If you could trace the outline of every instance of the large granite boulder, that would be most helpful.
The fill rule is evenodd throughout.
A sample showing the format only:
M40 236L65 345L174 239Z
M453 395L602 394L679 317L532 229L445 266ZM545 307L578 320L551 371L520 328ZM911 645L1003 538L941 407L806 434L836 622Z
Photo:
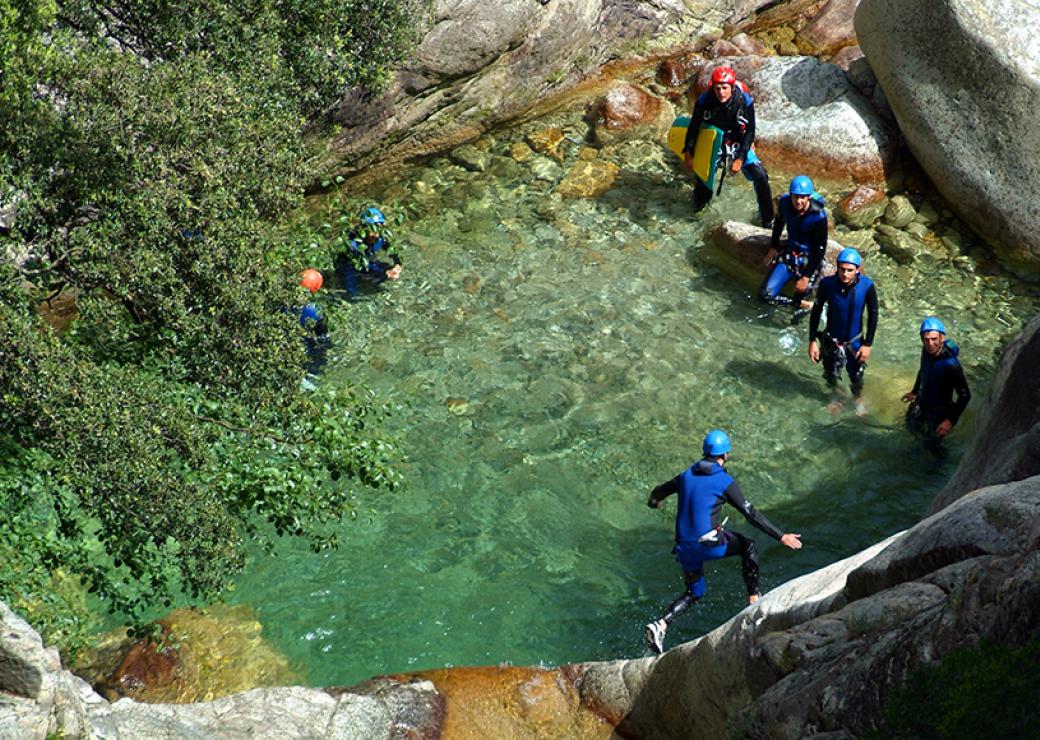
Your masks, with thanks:
M327 114L339 130L328 147L322 168L326 174L354 175L374 162L395 161L447 150L533 110L543 111L577 100L595 96L640 65L626 60L616 72L601 69L604 62L630 56L636 42L651 70L657 62L652 53L683 45L686 49L699 48L722 35L722 27L742 20L772 0L713 0L709 3L692 3L682 0L657 0L653 2L617 2L610 0L580 2L507 0L490 4L476 0L436 0L432 19L411 59L400 68L385 94L369 100L360 89L349 90Z
M862 0L855 17L856 34L913 154L949 203L995 250L1020 271L1040 276L1040 204L1035 195L1035 183L1040 182L1040 130L1034 123L1040 106L1040 6L1014 0L934 0L924 3L909 3L902 0Z
M808 57L769 57L739 56L723 58L698 66L692 93L698 93L709 88L711 71L720 64L732 65L739 79L747 84L755 101L756 119L756 151L772 173L808 174L816 181L847 190L858 185L868 185L881 190L886 189L886 176L894 167L899 137L882 119L839 67Z
M371 100L359 90L350 90L327 115L340 129L326 150L324 173L354 174L377 161L396 160L450 149L521 115L538 104L549 107L567 102L574 96L588 97L614 83L609 74L595 76L602 63L630 53L637 39L643 52L718 38L722 26L769 4L769 0L720 0L699 4L695 10L684 0L658 0L652 3L615 2L608 0L581 2L510 0L488 3L477 0L436 0L431 21L411 59L399 69L391 86L381 95Z

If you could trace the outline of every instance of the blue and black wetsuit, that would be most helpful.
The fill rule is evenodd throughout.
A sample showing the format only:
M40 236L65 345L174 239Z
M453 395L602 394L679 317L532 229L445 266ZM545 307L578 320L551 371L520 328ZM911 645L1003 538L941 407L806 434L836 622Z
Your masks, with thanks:
M355 298L359 292L359 278L363 277L370 282L377 285L387 280L387 271L402 263L397 253L388 253L389 244L381 235L373 244L366 244L363 234L352 231L348 237L349 253L345 252L337 256L335 269L340 278L342 284L351 298ZM388 264L376 258L385 254L393 264ZM357 262L362 262L365 266L359 266Z
M668 623L704 595L706 590L703 566L704 562L737 555L741 556L743 576L749 595L758 594L759 565L754 541L740 533L725 529L719 515L722 505L728 503L736 508L752 525L779 541L783 533L745 499L739 486L720 464L710 459L701 459L679 475L653 489L647 504L652 507L673 493L678 493L678 508L676 516L676 545L673 551L684 572L687 592L670 606L662 618Z
M763 302L779 305L798 305L807 294L815 289L827 247L828 221L822 197L814 194L805 213L800 215L795 211L790 194L783 194L778 201L779 214L773 224L771 247L779 253L760 289L759 296ZM809 284L805 292L798 292L791 298L780 294L786 283L808 276ZM788 236L786 244L781 245L781 234L786 226Z
M820 281L810 318L809 341L820 341L821 356L824 367L824 376L832 387L837 385L842 368L846 369L854 395L859 396L862 391L865 366L857 358L855 353L862 346L872 346L878 322L878 301L875 285L869 277L859 274L852 285L844 285L836 274L826 277ZM822 310L825 303L828 307L826 330L818 332ZM864 311L867 315L866 327L863 321Z
M971 395L961 366L958 359L959 347L951 340L946 340L938 355L934 356L922 349L919 370L912 391L916 397L907 415L907 422L910 427L932 439L936 439L935 430L946 419L956 424L970 401Z
M310 303L294 310L299 314L299 325L305 329L309 330L304 340L309 359L306 372L316 375L327 361L326 355L331 343L328 334L327 321L320 308L315 303Z
M693 153L701 126L713 126L723 131L724 143L734 150L734 157L743 161L742 173L754 186L760 217L764 226L768 227L774 220L774 206L766 169L751 147L755 137L755 111L752 97L737 84L730 99L723 105L711 89L701 94L696 101L684 143L683 152ZM694 196L694 209L699 210L708 204L714 195L712 190L695 177Z

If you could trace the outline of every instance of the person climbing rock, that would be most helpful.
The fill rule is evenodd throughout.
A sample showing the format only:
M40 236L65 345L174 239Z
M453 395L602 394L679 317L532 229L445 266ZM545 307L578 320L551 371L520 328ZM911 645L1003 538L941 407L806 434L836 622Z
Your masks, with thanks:
M774 205L766 169L755 153L753 146L755 135L755 112L753 99L743 83L739 83L732 68L724 66L714 69L711 78L712 88L697 97L682 150L685 167L694 172L693 158L698 139L709 126L722 131L722 145L731 174L743 171L744 177L753 183L762 225L769 229L774 217ZM712 200L714 190L699 177L695 177L694 194L694 211L700 211Z
M359 278L363 278L373 284L378 285L388 280L393 281L400 277L402 270L401 261L398 254L390 252L389 232L386 228L386 217L380 209L374 206L365 209L360 214L356 226L348 235L348 249L337 256L335 269L350 298L355 299L359 292ZM381 253L386 254L393 264L388 264L376 258Z
M652 652L663 653L665 635L669 624L705 595L706 585L703 569L704 562L739 555L750 605L759 599L759 566L756 546L752 539L724 527L729 518L720 521L719 516L723 504L727 503L734 507L754 526L791 549L801 549L800 534L784 533L761 514L745 499L739 486L724 469L732 447L729 435L717 428L707 434L702 444L703 458L675 477L653 489L647 503L650 508L660 508L664 499L674 493L679 494L675 525L675 545L673 552L683 571L686 588L683 594L669 606L662 617L646 625L646 640Z
M847 374L853 395L857 415L866 414L866 408L862 398L863 381L866 364L870 356L878 321L878 301L876 288L872 280L861 273L862 257L856 249L846 247L838 254L836 274L823 278L820 282L810 316L808 356L814 364L823 361L824 376L833 393L837 393L838 382L843 368ZM819 326L824 307L828 308L825 331L819 332ZM832 413L838 411L841 402L836 397L831 406ZM864 326L864 312L868 318Z
M919 368L913 388L902 396L902 400L910 404L906 416L907 427L912 431L924 437L932 451L939 455L943 455L942 442L952 430L970 401L971 394L958 358L959 348L954 341L946 339L945 325L937 317L926 317L919 328L922 348Z
M778 199L778 215L773 224L770 249L764 260L771 268L759 291L759 298L764 302L776 305L795 306L796 312L795 319L800 318L812 305L805 297L814 290L819 277L827 245L828 221L822 197L816 193L811 178L800 174L791 181L788 193ZM781 296L781 290L794 280L794 297ZM782 242L781 236L786 226L788 238Z

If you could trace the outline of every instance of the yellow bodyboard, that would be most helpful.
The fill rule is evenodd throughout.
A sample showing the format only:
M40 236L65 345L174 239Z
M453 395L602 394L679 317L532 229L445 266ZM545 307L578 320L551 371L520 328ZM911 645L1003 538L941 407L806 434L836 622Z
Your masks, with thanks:
M670 151L682 158L682 151L690 120L690 116L679 116L673 123L668 133L667 140L667 145Z
M693 173L709 188L713 188L720 150L722 143L722 130L712 126L703 126L699 132L693 152Z
M719 155L723 140L723 132L715 126L703 126L699 132L693 152L693 172L709 189L714 187ZM667 145L670 151L681 157L689 125L691 120L689 116L680 116L674 120L667 137Z

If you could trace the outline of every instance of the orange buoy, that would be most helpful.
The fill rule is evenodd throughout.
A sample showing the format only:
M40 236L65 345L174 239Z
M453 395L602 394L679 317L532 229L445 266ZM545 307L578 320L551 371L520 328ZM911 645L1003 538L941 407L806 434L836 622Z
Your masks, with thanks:
M322 274L317 269L309 268L302 273L300 283L301 286L308 289L313 294L322 288L323 282Z

